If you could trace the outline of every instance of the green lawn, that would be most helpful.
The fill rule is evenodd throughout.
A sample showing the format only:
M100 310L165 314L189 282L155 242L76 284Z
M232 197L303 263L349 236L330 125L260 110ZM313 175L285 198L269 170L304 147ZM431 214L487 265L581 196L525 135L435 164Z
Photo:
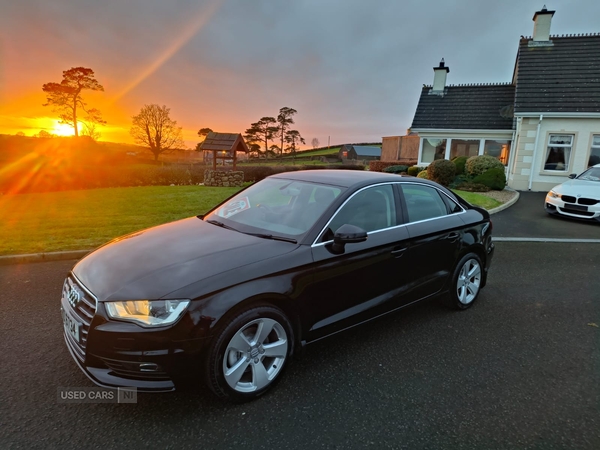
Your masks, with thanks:
M0 255L87 249L96 247L115 237L156 225L204 213L223 200L236 192L238 188L219 188L199 186L156 186L158 187L115 188L0 196ZM489 209L499 205L496 200L471 192L455 191L466 200Z
M218 203L236 192L238 188L219 188L199 186L159 186L155 187L114 188L0 196L0 255L87 249L96 247L115 237L148 227L204 213Z
M454 192L468 202L474 205L482 207L488 210L496 207L501 205L502 203L492 198L476 193L458 190L452 190Z

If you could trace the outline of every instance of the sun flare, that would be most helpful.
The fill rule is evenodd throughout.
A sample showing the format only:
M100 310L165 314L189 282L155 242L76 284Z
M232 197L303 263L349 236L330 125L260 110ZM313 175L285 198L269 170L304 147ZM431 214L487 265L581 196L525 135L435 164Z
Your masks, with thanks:
M57 121L56 121L52 131L53 134L60 136L70 136L74 135L74 131L73 127L67 124L62 124Z

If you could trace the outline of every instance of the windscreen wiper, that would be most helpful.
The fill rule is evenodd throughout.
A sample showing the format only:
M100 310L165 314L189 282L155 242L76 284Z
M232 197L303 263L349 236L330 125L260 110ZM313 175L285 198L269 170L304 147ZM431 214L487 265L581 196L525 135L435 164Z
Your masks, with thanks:
M295 245L297 242L297 240L290 238L275 235L259 233L245 232L238 230L223 223L216 220L212 219L205 222L221 227L235 231L245 234L261 238L281 241L294 243Z
M211 219L212 220L207 220L206 222L223 228L235 231L240 231L223 223L219 221Z
M275 240L293 243L296 244L297 240L294 239L281 236L260 233L242 232L242 233L253 236L261 238Z

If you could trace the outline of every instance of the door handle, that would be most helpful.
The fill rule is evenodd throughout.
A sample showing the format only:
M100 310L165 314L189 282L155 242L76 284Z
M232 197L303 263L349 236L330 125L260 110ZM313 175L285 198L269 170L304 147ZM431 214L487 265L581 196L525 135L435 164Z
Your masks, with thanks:
M407 249L407 247L395 247L391 252L392 255L397 258L401 257Z
M459 233L453 232L443 238L443 239L448 240L452 242L454 242L459 239L460 235Z

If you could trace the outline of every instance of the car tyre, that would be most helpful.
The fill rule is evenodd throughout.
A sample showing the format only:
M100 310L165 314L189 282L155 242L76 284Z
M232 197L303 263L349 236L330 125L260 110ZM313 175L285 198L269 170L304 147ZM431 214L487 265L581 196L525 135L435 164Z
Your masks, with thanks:
M272 388L279 379L293 352L294 342L293 329L289 320L281 310L272 306L257 306L239 312L225 324L215 336L208 352L207 365L209 387L218 396L236 402L249 401L262 395Z
M474 253L468 253L461 258L455 267L452 279L449 298L450 306L456 309L463 310L468 308L474 303L485 283L485 276L483 266L480 257Z

